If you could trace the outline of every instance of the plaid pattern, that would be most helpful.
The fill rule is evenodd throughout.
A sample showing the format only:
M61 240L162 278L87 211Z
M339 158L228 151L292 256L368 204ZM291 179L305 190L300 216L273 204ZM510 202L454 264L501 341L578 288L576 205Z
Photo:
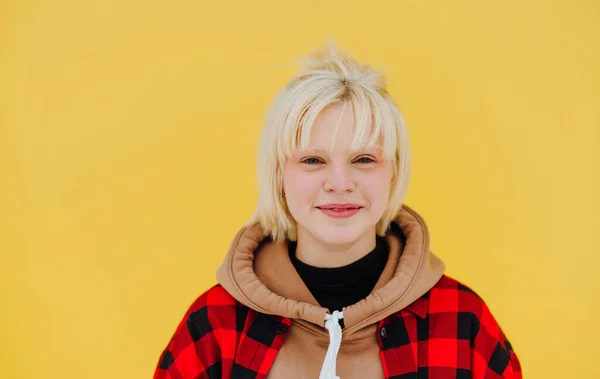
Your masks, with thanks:
M453 279L444 275L434 287L411 305L379 322L378 333L381 359L386 379L424 379L428 378L445 379L522 379L520 363L508 340L483 301L474 291ZM188 310L160 357L153 379L258 379L265 378L279 350L284 342L291 320L287 318L258 313L237 302L220 285L216 285L198 298Z

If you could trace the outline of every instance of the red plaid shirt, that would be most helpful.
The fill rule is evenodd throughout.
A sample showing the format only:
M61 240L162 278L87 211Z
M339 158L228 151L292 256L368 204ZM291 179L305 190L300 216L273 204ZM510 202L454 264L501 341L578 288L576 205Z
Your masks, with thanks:
M500 378L521 379L522 375L519 361L506 337L485 303L474 291L450 277L444 275L434 287L406 308L380 321L377 336L385 378L487 379ZM217 378L238 379L265 378L285 339L292 320L288 318L258 313L239 303L220 286L216 285L198 298L186 313L170 341L161 355L153 379L213 379Z

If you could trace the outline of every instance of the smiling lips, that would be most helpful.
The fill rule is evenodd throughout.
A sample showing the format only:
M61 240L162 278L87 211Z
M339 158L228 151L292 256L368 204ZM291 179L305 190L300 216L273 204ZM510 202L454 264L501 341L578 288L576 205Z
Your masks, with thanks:
M352 216L358 213L363 207L357 204L328 204L326 205L315 207L328 216L334 218L347 218Z

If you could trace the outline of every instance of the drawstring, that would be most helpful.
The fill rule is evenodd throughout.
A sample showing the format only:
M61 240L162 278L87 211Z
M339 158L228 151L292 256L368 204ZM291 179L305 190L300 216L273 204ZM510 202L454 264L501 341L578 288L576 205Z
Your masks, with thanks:
M343 318L343 312L335 310L332 314L325 314L325 326L329 333L330 341L329 345L322 368L319 379L340 379L336 374L336 362L341 343L342 335L341 324L340 326L339 320Z

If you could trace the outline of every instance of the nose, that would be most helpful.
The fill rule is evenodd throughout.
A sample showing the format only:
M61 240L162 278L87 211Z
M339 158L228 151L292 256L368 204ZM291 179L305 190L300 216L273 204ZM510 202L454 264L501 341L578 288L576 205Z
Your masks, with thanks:
M347 166L343 165L333 165L328 171L327 176L324 183L324 189L328 192L352 192L355 188L355 184L351 174L350 170Z

